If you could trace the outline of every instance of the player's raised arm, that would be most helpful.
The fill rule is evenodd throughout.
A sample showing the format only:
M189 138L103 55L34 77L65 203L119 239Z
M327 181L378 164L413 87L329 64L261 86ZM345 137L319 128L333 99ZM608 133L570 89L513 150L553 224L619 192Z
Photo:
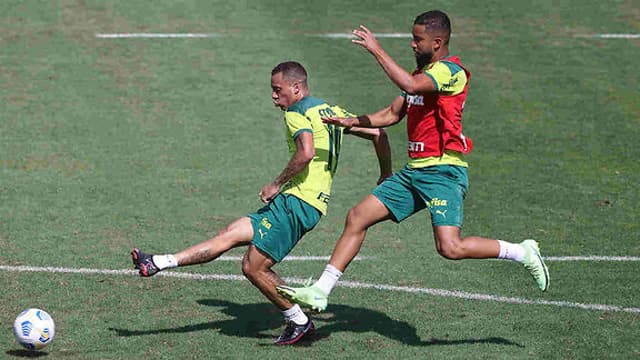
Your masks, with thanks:
M410 94L415 94L435 91L436 87L431 79L423 73L412 74L408 72L403 68L382 48L372 32L362 24L358 29L353 30L353 34L357 37L352 42L363 47L371 53L391 80L402 90ZM420 48L418 44L431 40L426 38L426 34L413 32L412 47L418 56Z
M346 127L380 128L387 127L396 124L406 115L405 97L399 95L390 105L380 110L375 113L348 118L340 117L323 117L322 120L325 123Z

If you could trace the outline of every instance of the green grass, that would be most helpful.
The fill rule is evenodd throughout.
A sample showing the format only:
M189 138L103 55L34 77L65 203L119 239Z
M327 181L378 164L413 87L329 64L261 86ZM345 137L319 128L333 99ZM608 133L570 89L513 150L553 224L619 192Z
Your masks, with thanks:
M308 67L312 94L362 114L386 106L399 92L365 51L345 41L308 35L346 31L364 23L376 32L409 32L414 16L433 7L448 11L453 23L452 49L473 72L465 113L465 133L476 142L470 161L471 190L465 204L464 232L509 240L538 239L545 255L640 256L639 162L640 114L637 67L640 40L604 40L574 36L601 33L640 33L640 15L635 1L485 1L436 1L429 4L406 2L270 1L153 1L4 1L0 7L0 265L52 266L70 268L128 269L131 246L155 252L172 252L208 238L231 221L259 208L258 190L277 175L288 159L279 110L271 105L268 73L276 63L293 58ZM201 281L160 277L144 280L130 275L76 274L0 271L0 354L10 358L26 357L12 337L11 323L24 307L42 307L52 314L57 324L56 338L43 354L50 359L209 358L335 358L572 359L635 358L640 356L640 314L544 305L513 304L382 290L337 288L326 313L314 315L318 335L300 347L272 347L270 338L281 330L281 315L246 281ZM525 299L639 308L638 262L550 262L552 281L549 293L540 294L525 271L513 263L498 261L446 261L435 252L429 218L423 212L398 225L387 223L371 228L361 254L376 259L354 262L342 280L455 291ZM375 187L377 163L369 144L349 137L345 141L329 213L291 255L328 255L340 233L346 211ZM223 37L207 39L104 40L93 34L117 32L187 32L218 33ZM284 277L318 276L325 263L288 261L275 268ZM384 47L407 69L413 66L408 39L380 39ZM199 273L242 275L239 262L219 261L178 271ZM390 129L395 170L406 162L404 123Z

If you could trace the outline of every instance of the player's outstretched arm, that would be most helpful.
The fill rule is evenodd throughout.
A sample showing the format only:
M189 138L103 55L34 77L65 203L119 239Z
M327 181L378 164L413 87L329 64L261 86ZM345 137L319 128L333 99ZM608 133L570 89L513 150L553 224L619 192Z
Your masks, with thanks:
M315 150L312 132L303 132L295 138L296 151L286 166L276 179L272 182L263 186L259 194L259 196L262 202L267 203L271 201L279 192L281 187L294 177L296 175L304 170L308 164L315 156Z
M405 103L405 98L402 96L398 96L390 105L373 114L361 115L357 117L344 118L340 117L323 117L322 122L344 127L379 128L387 127L398 123L404 116L406 112Z
M378 160L380 171L380 176L377 182L378 185L388 177L392 175L392 164L390 144L389 143L387 134L385 130L381 128L367 128L351 127L347 133L372 141Z

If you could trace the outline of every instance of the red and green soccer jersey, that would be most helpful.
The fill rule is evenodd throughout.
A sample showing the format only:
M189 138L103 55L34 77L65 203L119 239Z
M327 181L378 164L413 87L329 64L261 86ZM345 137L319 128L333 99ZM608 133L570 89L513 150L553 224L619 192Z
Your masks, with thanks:
M409 163L410 167L420 167L439 164L467 165L462 155L470 152L472 148L472 141L462 133L462 114L467 94L470 73L461 63L457 56L451 56L430 64L422 69L417 69L414 74L422 72L431 78L436 88L435 92L423 94L404 94L407 108L407 123Z

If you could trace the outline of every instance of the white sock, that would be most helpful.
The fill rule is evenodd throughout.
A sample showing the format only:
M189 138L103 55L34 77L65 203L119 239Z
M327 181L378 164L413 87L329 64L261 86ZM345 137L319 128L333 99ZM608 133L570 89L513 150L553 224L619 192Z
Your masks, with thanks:
M335 286L338 280L343 273L329 263L325 268L322 274L318 280L314 285L327 295L329 295L332 290Z
M161 270L169 268L174 268L178 266L177 259L173 256L175 255L168 254L166 255L153 255L152 259L155 265Z
M307 323L308 322L308 318L304 312L302 310L298 304L294 304L294 306L289 309L282 311L282 313L285 319L285 321L292 321L298 325L303 325Z
M500 252L498 258L501 259L507 259L515 261L521 263L525 257L526 251L520 244L507 242L506 241L498 240L500 247Z

